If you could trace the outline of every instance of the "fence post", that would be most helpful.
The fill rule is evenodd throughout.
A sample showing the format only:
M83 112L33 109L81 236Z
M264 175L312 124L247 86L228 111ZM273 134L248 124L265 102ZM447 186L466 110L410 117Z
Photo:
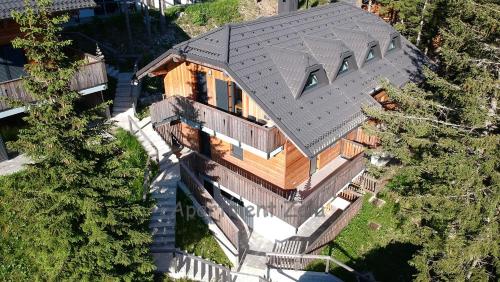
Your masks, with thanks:
M326 266L325 273L328 273L329 271L329 265L330 261L328 258L326 261Z

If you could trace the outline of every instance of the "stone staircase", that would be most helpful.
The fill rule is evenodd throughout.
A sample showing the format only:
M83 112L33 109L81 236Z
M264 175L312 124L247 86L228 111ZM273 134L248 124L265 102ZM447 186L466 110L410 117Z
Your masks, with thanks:
M113 118L123 113L127 113L132 114L134 113L133 106L133 100L134 90L131 85L131 81L133 74L131 73L118 73L116 79L117 77L117 86L115 96L113 103Z
M172 252L172 260L168 270L170 277L178 279L185 278L196 281L209 282L215 281L230 282L269 282L271 281L263 276L260 276L254 274L232 271L226 267L214 263L197 256L189 254L179 250Z
M164 171L156 178L151 186L150 193L155 202L152 212L152 216L149 225L153 239L153 242L150 249L152 253L167 253L172 251L175 247L175 235L176 213L176 199L177 183L180 179L180 175L178 165L168 170Z

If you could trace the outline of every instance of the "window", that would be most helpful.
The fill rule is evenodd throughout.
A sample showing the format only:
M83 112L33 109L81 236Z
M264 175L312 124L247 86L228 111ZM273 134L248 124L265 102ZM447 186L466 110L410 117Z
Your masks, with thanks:
M373 47L371 47L366 58L366 61L369 61L373 59L374 57L375 59L375 46Z
M318 85L319 82L317 74L317 71L315 71L310 74L307 80L305 85L304 90L307 90L312 88L317 85Z
M392 40L390 42L389 46L388 51L390 51L396 48L397 44L396 46L396 42L397 38L395 37L396 38L392 38Z
M346 58L345 57L340 68L339 73L340 74L347 72L349 69L349 64L350 56Z
M197 101L203 103L208 103L208 99L207 82L206 73L204 72L197 72L196 75L196 81L197 97Z
M233 95L233 112L240 116L242 115L243 111L242 95L242 91L233 81L232 85Z
M233 145L231 145L231 154L232 156L237 158L241 160L243 160L243 149L240 147Z

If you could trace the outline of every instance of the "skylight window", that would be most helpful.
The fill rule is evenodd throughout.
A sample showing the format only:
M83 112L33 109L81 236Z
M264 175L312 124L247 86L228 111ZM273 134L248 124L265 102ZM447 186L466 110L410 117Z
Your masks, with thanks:
M340 74L347 72L349 69L349 63L350 57L347 57L346 59L345 57L340 68L339 73Z
M373 47L371 47L367 55L366 60L367 61L369 61L375 58L375 46Z
M312 88L316 86L319 82L317 74L317 70L316 72L312 72L309 76L304 87L304 90L307 90Z

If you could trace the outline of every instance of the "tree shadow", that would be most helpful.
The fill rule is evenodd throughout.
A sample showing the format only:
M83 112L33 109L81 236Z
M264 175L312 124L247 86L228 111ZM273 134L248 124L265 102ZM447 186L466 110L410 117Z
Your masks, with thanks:
M346 264L353 268L360 273L371 274L376 281L413 281L413 277L416 273L416 270L409 262L419 249L417 245L405 242L393 241L387 245L372 250L360 258L354 258L333 241L330 245L330 251L334 248L350 259ZM356 281L355 276L340 266L335 265L331 267L329 272L345 281ZM325 270L325 265L324 261L315 261L308 266L308 270L317 271L321 272Z

